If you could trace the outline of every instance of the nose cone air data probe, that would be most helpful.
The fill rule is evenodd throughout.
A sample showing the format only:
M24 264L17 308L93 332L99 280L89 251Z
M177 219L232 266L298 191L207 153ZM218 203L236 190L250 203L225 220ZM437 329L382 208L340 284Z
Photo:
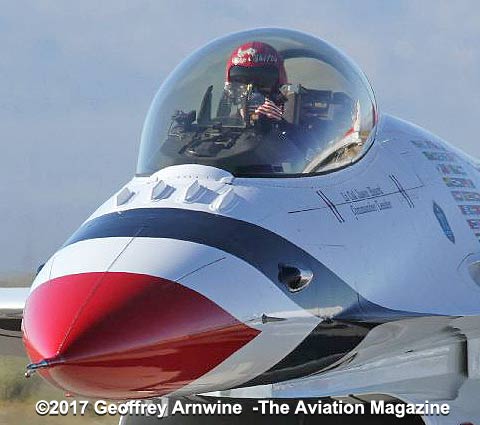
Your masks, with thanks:
M113 398L136 398L151 394L159 395L172 392L199 378L226 359L256 336L260 332L243 324L207 298L194 291L169 280L142 274L119 272L102 273L94 272L60 277L44 283L28 302L28 314L24 318L27 349L33 361L46 361L49 367L45 375L66 390ZM162 299L162 306L157 305Z
M186 58L164 82L151 106L143 129L137 175L101 206L47 262L34 281L23 314L23 338L32 363L29 368L68 392L99 398L126 399L189 395L218 391L235 397L308 397L389 394L405 401L450 400L453 423L467 422L480 416L472 395L477 394L480 371L478 364L480 297L480 179L478 163L423 129L378 112L371 87L361 71L338 50L317 38L290 30L262 29L233 34L216 40Z

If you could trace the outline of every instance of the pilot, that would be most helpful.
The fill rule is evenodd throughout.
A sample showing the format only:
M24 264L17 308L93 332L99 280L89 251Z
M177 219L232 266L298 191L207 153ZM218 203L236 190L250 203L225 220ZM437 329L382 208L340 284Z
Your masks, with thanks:
M282 120L284 98L279 89L287 83L287 77L282 56L269 44L257 41L253 41L243 44L234 50L227 61L226 67L225 90L232 96L249 96L247 110L241 108L240 113L245 120L245 113L251 114L256 119L263 117L273 122ZM243 92L238 93L238 87L243 87Z

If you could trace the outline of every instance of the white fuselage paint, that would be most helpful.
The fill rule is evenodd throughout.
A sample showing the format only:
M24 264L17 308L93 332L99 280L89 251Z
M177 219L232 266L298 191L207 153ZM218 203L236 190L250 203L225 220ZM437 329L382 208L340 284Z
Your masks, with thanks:
M454 199L452 192L458 191L480 193L480 173L469 160L432 134L399 120L386 116L380 122L375 143L363 158L351 166L325 175L301 178L240 178L228 179L221 170L194 165L173 166L160 171L148 178L134 178L127 186L136 193L129 202L119 207L115 203L114 197L105 203L91 218L110 212L138 208L181 208L212 213L210 206L213 197L205 195L192 203L181 203L174 194L159 201L150 201L151 188L159 178L163 180L179 194L195 180L212 193L224 193L226 185L233 189L238 200L234 208L221 214L237 219L249 222L273 231L307 251L339 276L363 297L372 302L391 309L430 314L460 315L465 314L474 315L480 313L480 287L458 270L466 256L480 253L480 230L471 229L467 220L477 218L463 214L459 205L480 205L480 200L461 202ZM444 233L433 211L434 202L442 208L455 237L454 244ZM444 179L458 177L471 181L475 187L451 188ZM448 153L452 159L447 161L429 159L426 154ZM455 176L446 174L454 166L460 166L464 174ZM434 143L439 149L419 147L419 142ZM320 195L327 197L336 208L335 214ZM441 170L442 165L447 166L446 171Z
M32 291L49 280L68 275L95 272L122 272L149 275L171 280L189 288L208 298L237 319L261 332L256 338L205 375L177 391L177 395L203 392L218 388L230 388L252 379L269 369L296 348L307 335L319 324L321 320L296 304L265 276L246 262L218 249L192 242L162 238L137 238L112 237L80 241L63 248L46 264L34 283ZM262 323L262 315L273 316L284 321Z
M363 298L382 307L409 312L451 316L480 314L480 288L465 271L469 258L478 258L480 230L476 230L476 214L480 220L480 200L460 201L458 192L478 194L480 189L480 174L474 163L431 134L394 118L383 116L379 124L375 143L362 159L348 167L323 175L300 178L234 178L223 170L197 165L183 165L166 168L149 177L136 177L126 185L131 195L125 203L118 204L116 195L103 204L87 221L105 214L140 208L178 208L222 215L254 224L274 232L306 251L331 270ZM259 336L205 375L182 389L179 394L194 393L236 386L266 371L292 351L322 321L298 305L257 269L230 254L218 249L191 242L157 238L130 237L97 239L78 242L61 249L46 265L35 281L33 290L48 279L68 274L97 271L120 271L149 274L173 280L204 295L246 324L262 331ZM219 212L214 201L228 190L233 191L235 201ZM263 324L260 319L263 313L288 320ZM167 188L158 199L152 199L152 191L160 183ZM187 202L185 194L194 183L199 196ZM448 225L443 224L434 211L435 204L440 207ZM333 304L326 309L335 312L338 307Z

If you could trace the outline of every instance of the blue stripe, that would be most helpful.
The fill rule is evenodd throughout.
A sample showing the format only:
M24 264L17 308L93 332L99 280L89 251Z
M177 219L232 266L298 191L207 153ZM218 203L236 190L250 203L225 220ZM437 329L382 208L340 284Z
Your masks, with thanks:
M64 245L65 246L84 240L111 237L129 237L166 238L193 242L216 248L243 260L258 270L266 276L297 304L316 315L319 308L326 308L340 305L344 311L334 318L341 320L383 322L410 317L424 316L421 314L392 310L374 304L364 299L338 276L306 251L281 236L262 227L237 219L199 211L171 208L142 208L107 214L89 221L79 228ZM314 279L306 289L292 294L278 279L278 263L290 264L307 268L313 271Z
M127 237L166 238L193 242L219 249L245 261L265 275L281 290L296 303L313 314L318 316L318 309L339 306L344 310L332 320L321 322L311 334L288 355L269 370L244 385L255 385L276 382L317 372L331 365L353 350L371 329L380 323L424 315L387 309L365 300L339 277L307 252L281 236L262 227L243 221L223 216L203 212L170 208L143 208L108 214L91 220L78 229L64 246L84 240L111 237ZM295 265L308 268L313 271L314 278L309 286L300 292L292 293L278 280L278 263Z

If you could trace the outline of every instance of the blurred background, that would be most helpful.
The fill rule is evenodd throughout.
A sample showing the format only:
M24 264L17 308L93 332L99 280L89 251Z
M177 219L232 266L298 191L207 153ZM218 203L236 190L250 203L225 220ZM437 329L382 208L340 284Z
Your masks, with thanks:
M53 252L98 205L130 179L134 173L141 130L148 107L158 87L168 74L185 56L212 39L233 31L262 26L288 27L311 33L334 44L355 60L371 80L380 109L423 126L471 154L480 156L478 137L480 102L480 3L476 1L360 1L255 1L229 2L213 0L203 1L85 1L81 2L27 1L3 2L0 11L0 235L0 279L5 283L18 284Z
M156 90L168 74L185 56L212 39L233 31L262 26L286 27L311 33L337 46L358 63L370 79L381 111L391 113L425 127L472 155L480 156L479 130L480 92L480 1L403 0L389 3L382 0L258 1L226 2L222 0L104 1L63 2L26 0L19 2L0 1L0 286L28 285L34 272L98 205L130 179L134 172L143 120ZM0 424L11 424L22 411L25 416L17 423L87 423L77 419L40 420L33 414L32 401L40 394L56 394L35 379L26 384L22 377L25 359L0 358ZM90 423L101 420L92 416Z
M114 425L118 424L119 416L99 416L94 413L92 407L87 410L85 416L74 416L70 414L66 416L49 416L43 417L36 414L35 409L35 405L38 400L75 400L66 398L64 394L43 381L39 376L34 376L27 381L23 375L27 361L26 358L16 358L8 356L0 356L0 425Z

